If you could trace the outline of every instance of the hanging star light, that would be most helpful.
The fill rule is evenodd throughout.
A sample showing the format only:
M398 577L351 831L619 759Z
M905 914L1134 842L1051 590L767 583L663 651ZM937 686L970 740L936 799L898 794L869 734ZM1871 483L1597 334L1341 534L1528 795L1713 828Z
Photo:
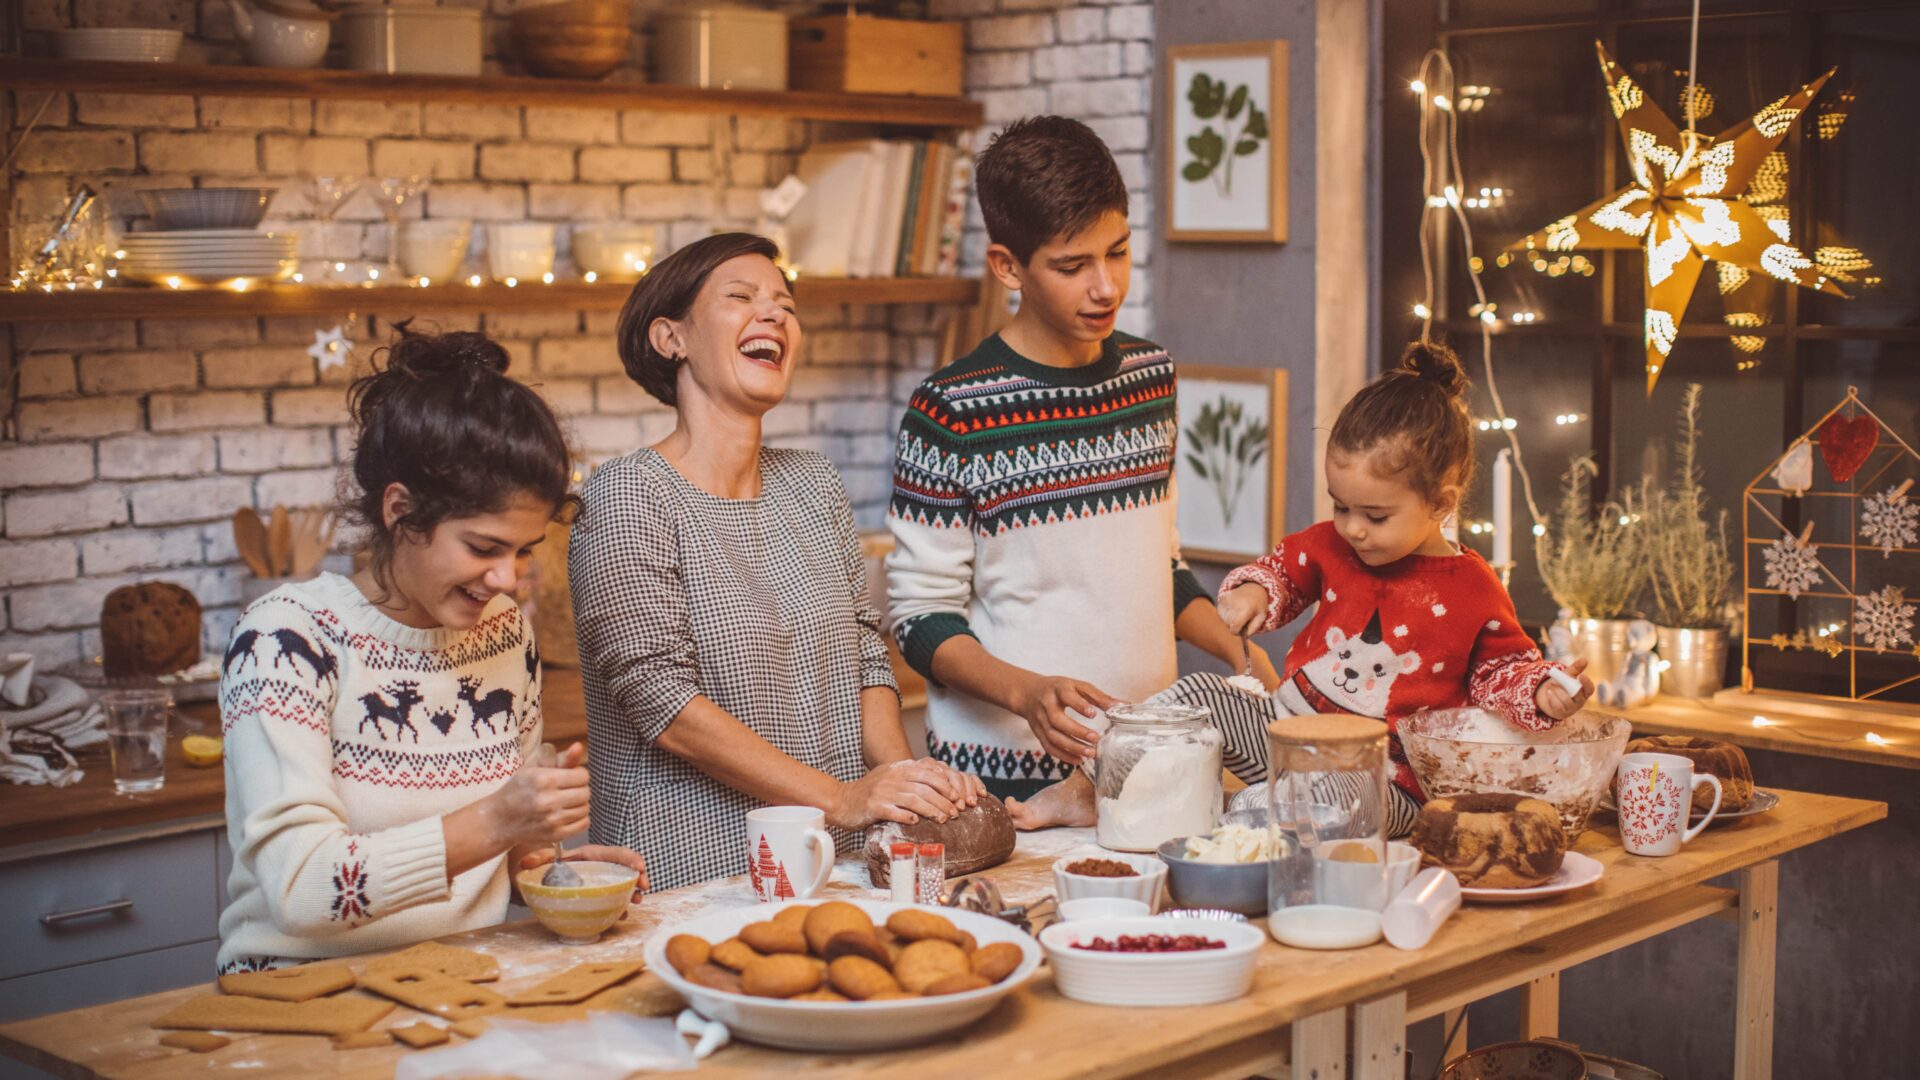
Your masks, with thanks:
M1509 250L1643 249L1645 253L1645 329L1647 392L1650 396L1678 336L1679 325L1706 261L1712 260L1810 288L1845 295L1818 267L1740 196L1833 71L1770 105L1716 139L1690 132L1683 133L1600 44L1596 44L1611 107L1619 125L1633 181L1625 187L1515 243Z
M352 343L346 336L346 326L337 325L328 330L314 330L314 342L306 351L317 362L319 370L323 372L332 367L344 366L352 351Z

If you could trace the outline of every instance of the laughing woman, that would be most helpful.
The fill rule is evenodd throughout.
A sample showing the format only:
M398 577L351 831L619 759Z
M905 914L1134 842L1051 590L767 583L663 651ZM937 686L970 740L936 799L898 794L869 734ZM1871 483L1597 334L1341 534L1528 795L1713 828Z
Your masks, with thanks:
M592 475L571 541L569 565L589 721L595 842L639 849L656 888L672 888L740 872L746 861L744 814L763 804L807 805L822 810L844 851L859 827L881 820L944 819L978 799L980 782L936 762L911 760L877 611L867 601L864 568L847 496L833 467L818 453L761 446L762 419L787 393L803 339L789 286L769 240L737 232L698 240L661 261L632 293L618 321L619 349L629 377L677 413L677 428L658 444L608 462Z

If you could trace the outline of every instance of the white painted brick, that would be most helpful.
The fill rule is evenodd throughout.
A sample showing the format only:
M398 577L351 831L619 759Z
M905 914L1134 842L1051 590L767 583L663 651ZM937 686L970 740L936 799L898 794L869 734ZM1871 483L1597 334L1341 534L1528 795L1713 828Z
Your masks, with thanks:
M510 107L439 104L428 103L424 106L422 116L424 133L430 136L452 136L476 138L519 137L522 131L519 109Z
M74 356L59 354L36 354L20 358L18 370L18 394L24 398L61 396L77 392L78 386Z
M216 388L243 388L314 384L316 377L314 359L300 346L259 346L237 348L208 349L202 353L201 360L206 386Z
M1143 80L1128 78L1060 82L1051 86L1051 105L1059 114L1083 118L1143 114L1148 111L1147 86Z
M126 495L118 486L96 485L77 490L54 493L19 493L7 495L5 499L6 535L11 538L50 536L93 531L125 524L128 520Z
M1150 75L1154 69L1154 54L1151 44L1139 42L1129 42L1125 45L1124 56L1124 74L1131 76Z
M198 367L193 353L185 351L145 351L136 353L84 354L77 358L80 388L87 394L105 394L194 387L198 381Z
M1046 14L1023 14L971 19L967 25L967 45L970 50L1003 49L1026 49L1050 45L1054 40L1054 21Z
M78 575L77 547L73 540L53 539L18 542L0 542L0 588L12 588L20 585L47 583L68 580Z
M850 439L848 465L863 465L892 467L895 457L895 441L890 433L882 433ZM888 414L896 420L905 410L894 408L890 403L887 407Z
M83 655L80 635L76 633L53 633L35 635L13 634L0 635L0 652L31 652L42 670L50 670L78 663Z
M340 389L331 387L300 390L285 390L272 393L272 423L287 426L308 426L341 424L349 420L346 397Z
M379 176L422 176L433 180L474 178L475 172L475 147L470 143L409 139L383 139L372 142L371 157L373 173Z
M1099 117L1089 118L1086 123L1116 155L1127 152L1146 151L1150 145L1150 122L1146 116L1126 116L1122 117Z
M1153 37L1153 5L1149 3L1140 3L1111 8L1107 13L1106 36L1111 40L1151 41Z
M808 433L812 429L812 407L810 403L788 399L763 415L761 430L762 440Z
M137 348L136 325L132 320L95 320L81 322L54 322L41 324L35 328L34 347L38 350L99 351L120 348Z
M1092 44L1056 46L1036 50L1033 57L1034 74L1037 79L1044 81L1055 81L1112 77L1124 72L1124 49L1117 43Z
M261 137L261 161L264 172L275 175L366 174L369 166L368 143L364 138L337 136L314 137L270 134Z
M883 398L853 401L835 400L820 401L814 404L814 424L817 431L839 434L872 434L888 430L895 422L890 405Z
M155 394L149 400L149 428L155 432L193 430L262 424L264 417L264 398L262 394L236 391L218 391L193 394Z
M165 319L143 320L139 325L140 346L147 349L190 348L247 344L258 340L260 335L259 321L252 316L214 319Z
M713 140L712 119L704 115L663 113L651 111L630 111L621 113L621 140L627 144L645 146L709 146Z
M525 311L515 312L486 313L484 317L484 331L493 338L534 338L551 335L572 335L580 332L580 312ZM514 370L522 368L521 357L531 358L531 351L514 350Z
M156 435L135 434L102 440L99 444L99 470L103 479L142 479L160 477L190 477L213 472L216 466L215 441L212 435Z
M87 443L61 443L26 446L0 443L0 487L9 490L20 488L62 486L84 483L92 479L94 474L93 448Z
M705 182L713 177L713 156L711 151L702 149L680 149L674 151L674 174L676 179L682 182Z
M594 409L604 414L642 415L665 407L659 401L624 374L604 376L594 380Z
M744 116L737 118L733 143L737 149L764 152L797 151L807 144L807 126L805 122L776 117Z
M734 185L754 189L745 193L753 200L752 211L758 211L758 189L774 181L770 174L770 156L763 153L741 152L730 155L727 172L729 182Z
M632 184L623 189L623 208L625 217L645 221L660 221L711 216L714 198L709 187L668 184Z
M371 101L321 100L313 103L313 127L316 134L373 136L390 135L418 135L422 128L422 110L420 104Z
M556 142L574 144L614 144L620 141L618 114L610 110L562 108L528 106L525 110L525 129L529 134Z
M14 159L13 168L25 173L58 173L79 175L132 170L137 162L133 133L125 131L48 131L34 132L34 137L23 140Z
M426 207L429 217L471 218L480 221L512 221L524 218L526 211L525 189L519 185L483 183L444 183L434 185L426 191Z
M197 526L165 529L121 530L94 534L81 538L79 545L80 557L85 573L91 576L197 565L203 560L202 531Z
M80 124L104 126L190 128L196 127L195 101L191 95L155 95L76 93L73 97L75 121Z
M616 220L621 217L621 191L617 184L551 184L533 183L528 186L529 214L535 219L583 222Z
M892 476L890 467L842 467L839 472L850 501L856 505L884 503L892 495Z
M323 428L280 428L218 433L219 468L222 473L256 473L282 469L330 466L333 462L334 445L330 430Z
M966 57L965 85L971 90L1004 88L1024 86L1032 81L1031 59L1029 53L1018 51L997 51L973 54Z
M230 517L237 507L254 505L251 479L243 477L203 477L194 479L157 481L133 486L129 490L135 524L144 525L162 525L209 521Z
M997 126L1028 116L1043 114L1049 110L1049 96L1047 90L1041 87L986 91L973 96L982 103L985 122L990 126Z
M255 175L260 169L258 141L254 134L229 132L142 132L138 138L140 161L147 173L188 172L198 175Z
M528 382L556 414L563 416L575 416L594 413L596 399L594 381L586 379L549 379L536 375L530 375Z
M1106 12L1097 7L1081 7L1062 10L1055 15L1056 31L1058 40L1069 43L1080 43L1101 40L1106 34Z
M312 127L314 102L283 98L257 98L209 96L201 98L199 108L199 126L204 129L224 128L304 132Z
M477 175L487 180L536 181L569 181L575 178L575 150L570 146L523 143L481 146Z
M255 497L262 508L277 505L292 507L306 507L330 505L335 501L339 472L331 467L305 470L273 472L261 476L256 485Z
M879 397L887 391L886 372L882 369L869 366L817 367L803 366L796 370L789 388L788 398L793 400L814 401L860 397Z
M1115 163L1128 189L1135 192L1144 192L1150 189L1152 183L1149 163L1145 152L1129 152L1114 153Z
M641 445L639 421L631 417L597 415L576 417L567 422L571 445L582 452L615 454L624 453Z
M803 341L804 354L808 362L825 365L872 364L882 362L889 353L889 335L884 330L822 330L806 335Z
M141 415L138 397L118 396L37 402L23 402L17 406L16 423L20 439L31 442L59 439L88 438L135 430L140 427Z
M11 621L14 630L33 632L97 626L102 605L108 592L126 582L119 578L96 578L24 587L13 591L10 598Z
M671 180L673 165L672 153L666 149L633 147L589 147L581 150L578 164L580 179L591 182L639 182Z
M577 336L569 338L553 338L540 341L537 346L536 357L537 370L543 374L558 375L595 375L623 373L616 340L612 337Z

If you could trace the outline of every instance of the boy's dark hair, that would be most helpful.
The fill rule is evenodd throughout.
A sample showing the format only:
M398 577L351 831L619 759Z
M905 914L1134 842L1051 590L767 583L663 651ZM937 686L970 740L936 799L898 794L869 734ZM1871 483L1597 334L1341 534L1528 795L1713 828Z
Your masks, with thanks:
M1399 367L1383 373L1360 391L1341 409L1329 437L1329 448L1356 455L1379 450L1390 455L1380 473L1390 475L1405 473L1408 484L1435 506L1445 486L1457 485L1463 495L1469 485L1474 467L1470 417L1465 399L1469 381L1456 354L1444 344L1417 340L1406 347Z
M1087 125L1066 117L1045 115L1016 120L996 134L976 162L976 189L991 242L1005 246L1023 266L1039 247L1058 237L1070 237L1090 226L1109 210L1128 213L1130 197L1110 150Z
M665 405L677 406L676 380L680 361L657 353L650 340L650 327L657 319L684 320L709 276L723 263L742 255L759 255L776 262L780 251L772 240L754 234L733 232L709 236L682 247L655 264L632 290L618 318L616 334L620 358L629 378Z
M571 491L571 457L562 429L549 407L533 389L505 375L510 359L504 349L481 333L459 332L438 335L412 332L401 322L398 340L376 357L373 370L353 382L347 395L357 437L350 469L356 488L341 499L343 518L362 526L376 581L384 588L398 532L425 536L447 519L500 511L521 494L552 505L558 521L575 509L579 500ZM384 492L397 481L411 494L412 509L388 528L383 515Z

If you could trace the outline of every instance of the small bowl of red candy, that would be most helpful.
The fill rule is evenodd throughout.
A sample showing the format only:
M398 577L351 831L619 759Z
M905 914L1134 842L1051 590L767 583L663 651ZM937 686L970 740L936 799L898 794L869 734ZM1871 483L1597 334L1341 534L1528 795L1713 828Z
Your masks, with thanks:
M1259 928L1243 923L1163 917L1120 917L1092 919L1050 925L1039 936L1061 994L1076 1000L1116 1006L1169 1006L1217 1003L1243 996L1251 986L1256 957L1266 938Z

